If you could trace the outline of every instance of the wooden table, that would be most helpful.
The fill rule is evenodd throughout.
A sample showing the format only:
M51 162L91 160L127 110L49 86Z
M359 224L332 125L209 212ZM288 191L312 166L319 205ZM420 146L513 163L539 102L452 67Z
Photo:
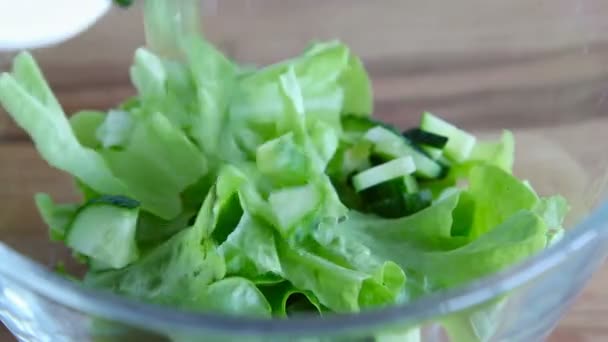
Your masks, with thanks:
M578 156L581 162L592 165L608 153L599 143L590 143L590 139L604 139L608 130L608 33L608 1L602 0L515 0L489 4L484 0L443 1L386 0L381 7L370 1L350 1L348 8L337 2L317 0L295 2L267 0L250 7L249 1L222 1L218 8L205 8L221 15L205 17L208 35L235 59L266 63L296 53L312 38L341 38L363 56L373 77L379 117L405 127L415 123L421 110L434 111L469 129L479 130L508 128L533 140L539 130L567 142L569 152ZM133 92L126 73L134 49L142 44L141 10L114 11L88 32L60 47L41 50L36 53L67 114L82 108L109 108ZM40 162L24 134L0 111L0 184L7 180L21 179L27 186L17 189L9 187L0 188L0 217L2 224L19 224L26 232L42 227L38 215L19 215L16 210L35 211L30 196L36 191L51 192L61 200L73 198L68 179ZM551 342L575 342L608 341L608 271L604 268L595 277L551 337ZM7 68L10 59L0 55L0 71ZM552 145L534 144L540 154ZM9 335L0 331L0 341L10 341ZM469 11L475 7L475 17ZM360 24L373 21L374 25Z

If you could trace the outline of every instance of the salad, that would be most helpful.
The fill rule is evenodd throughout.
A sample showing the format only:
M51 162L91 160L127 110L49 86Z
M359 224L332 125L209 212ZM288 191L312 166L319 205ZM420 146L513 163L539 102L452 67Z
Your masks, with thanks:
M542 250L563 234L562 223L569 206L561 196L540 197L529 183L513 175L514 136L506 130L498 140L481 140L432 113L422 113L419 126L403 130L374 117L372 89L362 61L340 41L314 42L298 56L266 67L245 66L229 59L200 35L195 11L188 11L188 1L146 0L145 17L148 46L137 49L129 74L138 94L106 111L84 110L67 117L29 52L16 56L11 72L0 75L0 104L31 137L43 160L72 176L83 197L79 203L55 203L49 194L37 194L35 200L53 240L65 243L88 268L82 284L152 303L199 311L270 318L304 314L354 313L362 310L406 303L427 294L460 285L506 268Z

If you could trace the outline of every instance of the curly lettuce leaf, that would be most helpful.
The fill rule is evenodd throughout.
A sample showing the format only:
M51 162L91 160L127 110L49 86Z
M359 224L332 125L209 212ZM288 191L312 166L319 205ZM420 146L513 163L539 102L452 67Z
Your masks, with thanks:
M371 278L367 274L343 267L302 249L290 247L286 242L278 240L277 248L285 279L289 280L297 288L314 293L321 303L335 312L358 312L361 307L359 300L360 296L373 295L373 293L362 294L362 290L365 280ZM377 288L370 288L366 290L372 292Z
M202 290L201 293L194 303L189 304L195 308L202 307L206 310L204 311L217 312L227 315L244 316L252 316L264 318L270 318L272 310L266 298L262 293L250 280L240 277L227 277L211 284Z
M236 228L219 247L220 252L223 254L226 261L227 273L230 274L246 276L250 279L256 279L269 273L279 275L283 274L283 270L279 258L276 245L274 231L268 224L245 213L242 217Z
M530 211L522 210L518 211L477 239L472 241L458 236L452 237L450 233L453 222L452 212L458 203L459 195L454 194L415 214L401 219L387 220L364 215L350 218L338 226L336 232L345 239L358 242L368 247L377 258L394 261L406 271L420 278L413 282L428 281L433 288L454 286L496 272L533 254L543 248L546 242L546 227L542 220Z
M308 291L299 290L286 280L275 284L265 285L259 286L262 292L268 300L272 309L272 313L274 317L284 318L295 315L302 314L322 314L323 308L319 301L314 294Z
M241 77L237 88L238 92L230 107L231 116L235 118L243 118L257 124L264 124L269 125L282 119L287 105L282 98L279 79L291 69L300 89L303 107L307 120L311 122L321 120L338 129L340 128L340 116L345 113L360 113L368 116L371 112L371 91L368 77L360 62L344 44L338 42L316 43L299 57L267 67L256 72L249 73Z

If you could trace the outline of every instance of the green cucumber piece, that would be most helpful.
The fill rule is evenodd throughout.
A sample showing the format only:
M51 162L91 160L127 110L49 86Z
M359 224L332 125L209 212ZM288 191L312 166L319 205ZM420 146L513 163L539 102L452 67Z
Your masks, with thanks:
M384 182L361 191L360 194L366 204L366 210L380 216L386 218L397 218L407 216L415 213L429 206L432 201L432 194L427 191L408 191L407 187L408 179L415 180L410 176L398 177Z
M414 128L403 132L402 135L410 140L414 143L423 146L428 146L440 149L444 148L448 141L447 137L430 132L425 131L419 128Z
M101 264L110 268L120 269L126 266L137 259L139 254L135 239L136 228L139 211L139 206L136 201L122 196L104 196L90 201L81 208L72 222L66 235L66 244L75 251L95 260L95 264Z
M419 188L416 180L415 177L411 176L407 175L409 176L404 176L403 179L404 189L406 193L414 193L418 192Z
M405 215L410 215L422 210L428 207L432 204L432 193L428 190L424 190L419 192L404 195L405 206L406 210L405 211Z
M420 127L424 130L435 134L444 136L448 138L448 142L444 148L444 155L455 162L463 162L467 160L471 154L476 143L476 137L467 132L466 132L438 117L430 113L426 112L422 115Z
M429 146L424 145L419 147L430 157L434 160L439 160L443 155L443 150L441 149Z
M432 179L439 177L442 172L442 167L437 163L423 153L417 150L411 145L407 139L392 131L380 126L376 126L365 133L364 138L374 144L373 152L384 158L391 159L407 156L412 156L416 169L415 175L422 177Z
M355 175L352 180L354 188L358 192L392 179L402 176L409 175L416 171L416 167L413 158L409 156L405 156L368 169Z

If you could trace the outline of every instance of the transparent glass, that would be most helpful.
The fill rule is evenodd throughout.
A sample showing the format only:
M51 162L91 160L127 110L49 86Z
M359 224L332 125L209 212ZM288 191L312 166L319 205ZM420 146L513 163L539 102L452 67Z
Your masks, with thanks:
M321 0L299 1L271 0L205 1L204 18L206 35L236 60L263 65L300 52L312 39L342 39L363 57L372 77L376 96L375 115L403 127L414 124L423 110L435 111L468 130L489 136L504 128L514 130L517 140L516 174L530 181L541 194L561 193L573 203L566 238L540 254L505 271L460 288L422 298L407 305L351 315L269 321L186 313L144 304L85 289L52 273L48 267L58 260L69 260L67 250L48 241L46 230L35 211L32 196L37 191L49 192L61 200L74 198L71 181L39 160L20 132L0 113L0 251L0 319L20 341L410 341L414 342L473 341L538 341L546 338L582 287L608 254L608 204L605 200L608 150L608 4L603 0L418 1L410 0ZM88 33L61 46L35 52L68 112L83 104L108 107L131 91L125 84L132 51L143 42L140 7L129 11L115 10ZM1 57L0 68L7 67L7 57Z

